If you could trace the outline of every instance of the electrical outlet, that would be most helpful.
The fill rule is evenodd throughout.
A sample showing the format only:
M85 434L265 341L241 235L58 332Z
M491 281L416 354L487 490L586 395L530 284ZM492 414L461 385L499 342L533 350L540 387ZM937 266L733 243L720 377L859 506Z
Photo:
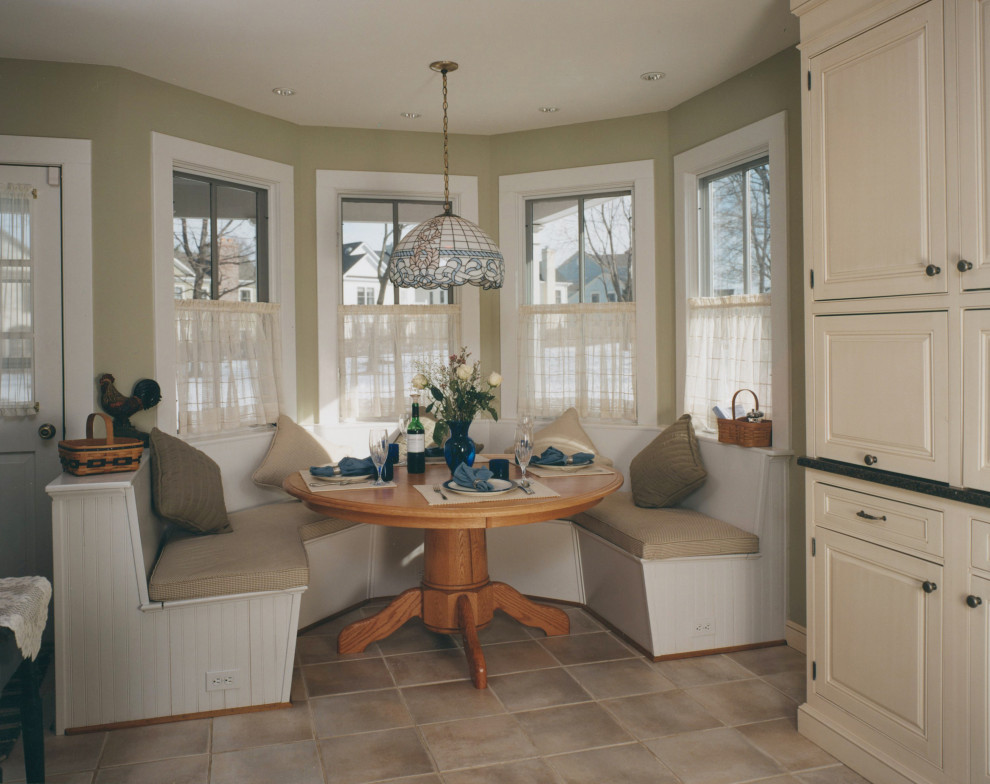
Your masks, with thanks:
M713 619L703 619L696 622L691 636L702 636L714 634L715 628L715 623Z
M212 691L235 689L240 687L240 681L239 670L229 670L227 671L214 671L206 673L206 691Z

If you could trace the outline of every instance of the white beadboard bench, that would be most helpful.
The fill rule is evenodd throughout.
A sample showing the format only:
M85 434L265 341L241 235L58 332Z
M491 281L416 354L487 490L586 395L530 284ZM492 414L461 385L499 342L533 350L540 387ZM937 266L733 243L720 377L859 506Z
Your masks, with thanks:
M85 477L62 475L47 487L53 500L56 654L56 732L223 713L288 703L296 631L370 599L396 595L421 580L423 544L421 531L324 520L280 492L256 487L249 478L267 452L272 432L195 444L220 464L230 517L267 515L301 539L308 565L308 585L283 590L158 602L149 600L149 587L165 528L152 509L148 452L136 472ZM655 658L775 642L785 638L785 542L789 451L737 448L702 439L701 449L710 477L683 505L758 535L759 553L650 560L637 558L569 520L559 520L489 531L488 544L491 573L529 595L584 605ZM660 431L635 428L601 432L587 428L598 445L627 476L630 459ZM511 438L511 424L482 423L477 439L499 444ZM224 673L235 670L233 689L209 690L207 673Z

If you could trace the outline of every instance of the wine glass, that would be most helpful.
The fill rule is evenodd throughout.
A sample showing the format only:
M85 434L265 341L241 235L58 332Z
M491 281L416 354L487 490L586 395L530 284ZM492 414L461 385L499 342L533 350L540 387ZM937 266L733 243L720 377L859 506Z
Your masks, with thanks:
M371 459L377 471L377 479L372 486L383 486L386 484L382 478L382 473L388 452L388 432L386 428L374 428L370 431L369 438L369 447Z
M533 453L533 432L530 424L523 420L516 426L514 438L514 448L516 460L522 472L522 477L521 482L525 485L526 479L526 470Z

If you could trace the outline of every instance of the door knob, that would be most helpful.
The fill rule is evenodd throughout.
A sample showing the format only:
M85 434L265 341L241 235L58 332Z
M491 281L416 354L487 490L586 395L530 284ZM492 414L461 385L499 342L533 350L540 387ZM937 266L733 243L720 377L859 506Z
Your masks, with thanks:
M964 259L960 259L957 263L957 269L961 272L965 272L971 270L973 266L972 262Z
M941 268L933 264L928 264L925 269L926 274L930 277L934 277L941 273Z
M966 604L971 608L976 608L982 604L982 598L974 595L970 595L966 597Z
M937 584L933 582L929 581L924 581L922 585L924 592L929 594L934 592L937 588Z
M38 428L38 433L41 438L45 440L48 440L54 437L56 433L56 429L54 425L50 423L45 423Z

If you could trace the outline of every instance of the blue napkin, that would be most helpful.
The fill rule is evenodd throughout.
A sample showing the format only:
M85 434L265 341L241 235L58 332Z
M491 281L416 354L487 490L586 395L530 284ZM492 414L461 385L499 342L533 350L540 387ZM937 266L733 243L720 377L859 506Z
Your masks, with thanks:
M355 477L371 475L377 472L373 462L370 457L362 459L350 457L346 457L340 460L337 470L332 466L313 466L309 469L311 475L319 477L331 477L339 473L340 476L351 476Z
M494 489L492 484L488 481L494 476L490 470L482 468L474 469L470 467L465 463L460 463L453 473L453 478L456 483L463 487L474 488L482 492L488 492Z
M581 452L576 453L569 458L564 455L562 451L551 446L546 449L540 456L531 460L531 465L556 466L561 466L569 464L576 465L591 464L594 460L594 454Z

